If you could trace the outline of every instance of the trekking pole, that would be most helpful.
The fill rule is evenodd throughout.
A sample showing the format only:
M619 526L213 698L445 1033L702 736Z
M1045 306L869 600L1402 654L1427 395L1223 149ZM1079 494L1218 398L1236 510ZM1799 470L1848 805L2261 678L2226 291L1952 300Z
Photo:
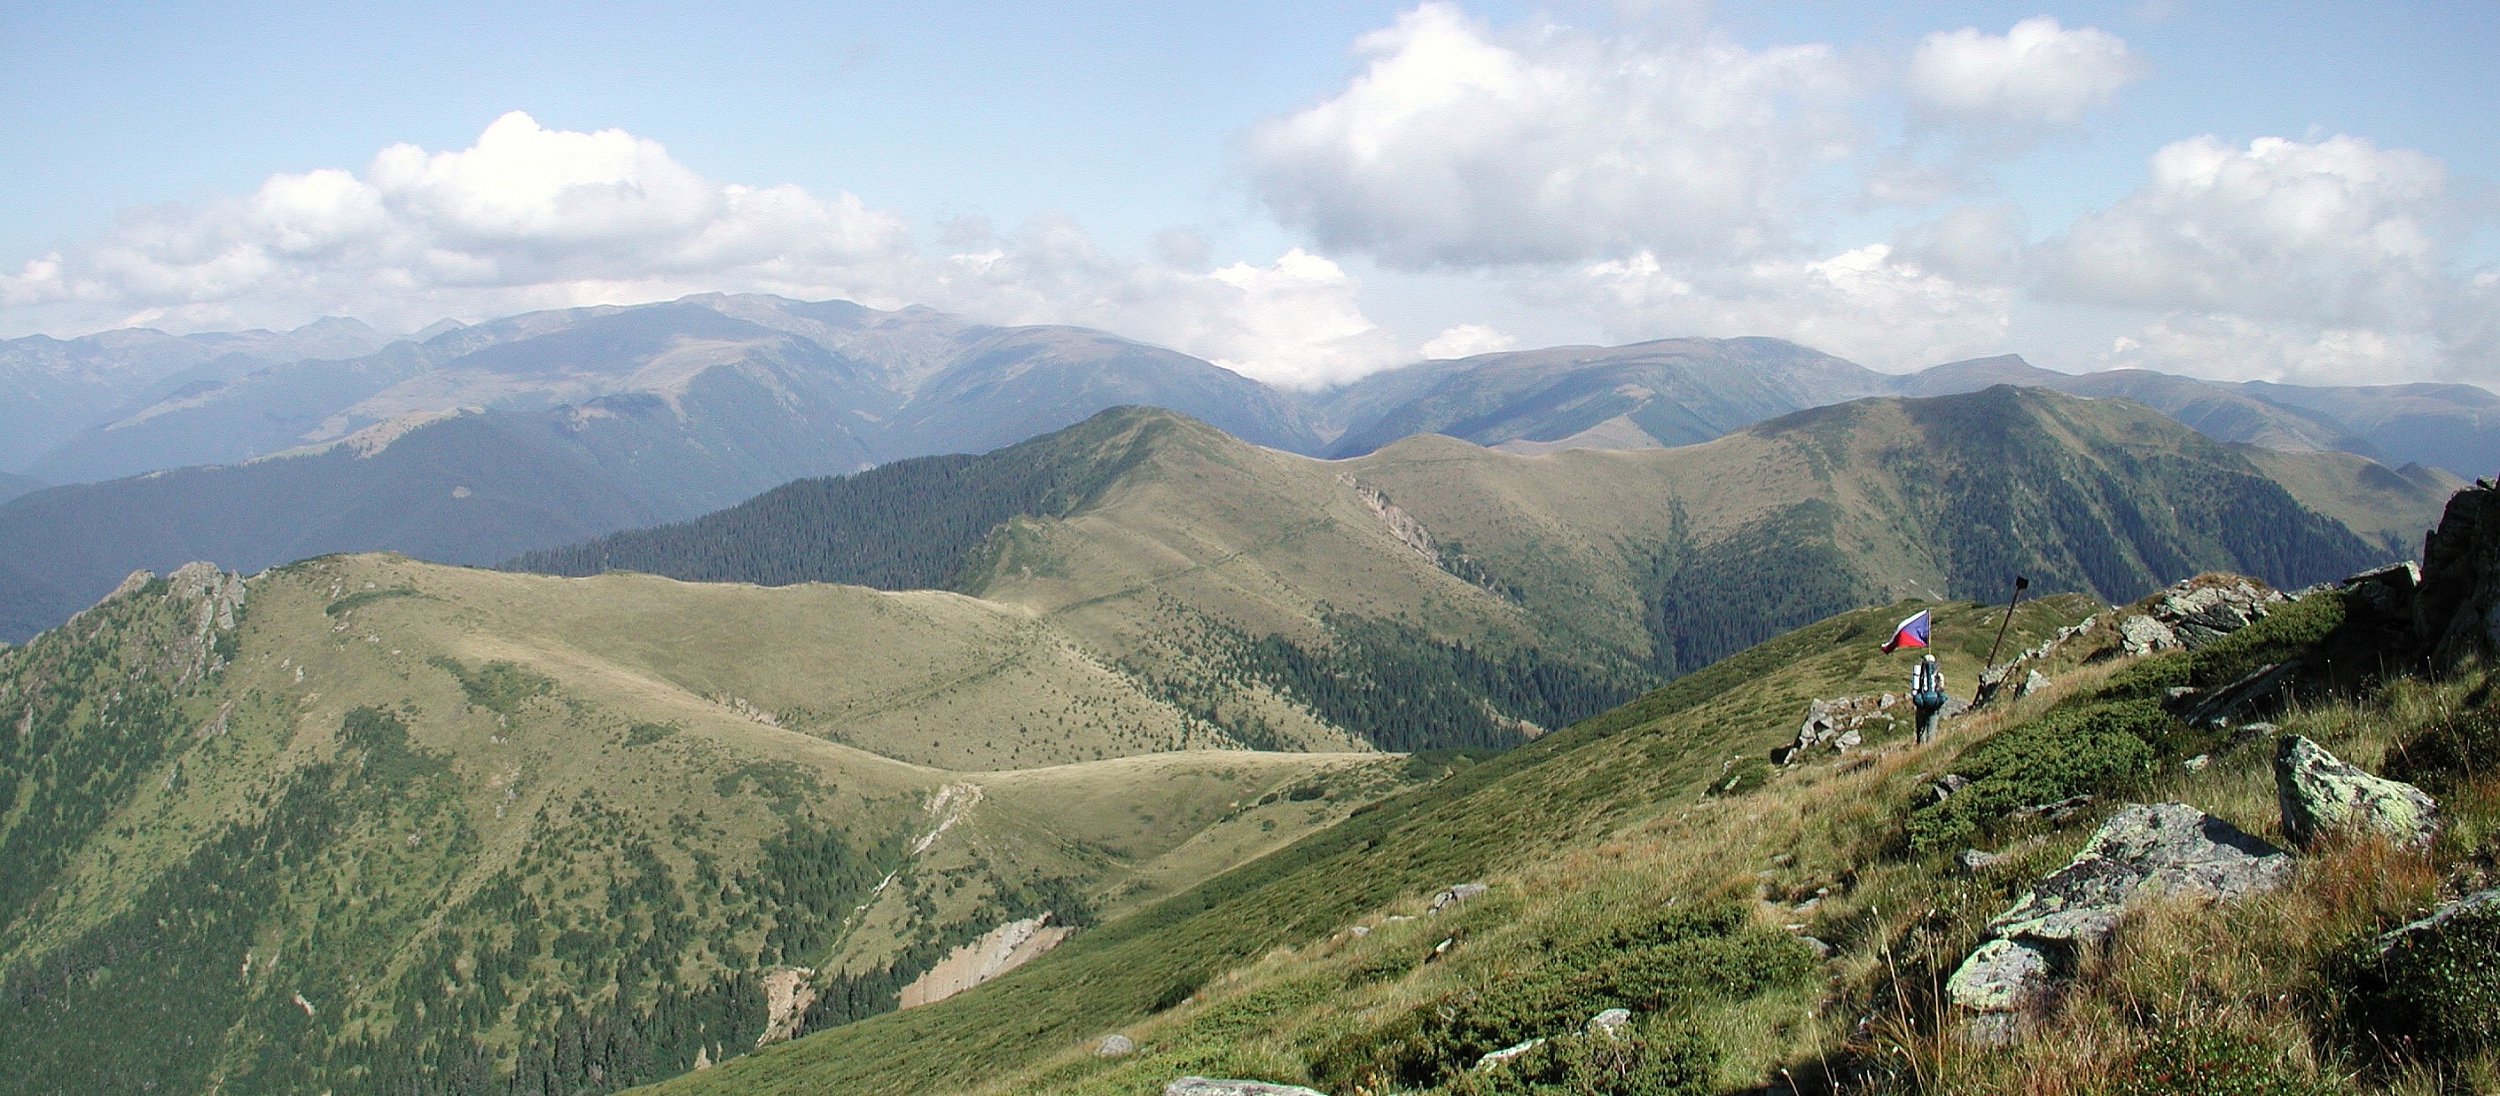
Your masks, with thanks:
M2006 614L1995 639L1983 668L1983 672L1994 669L1997 654L2010 623L2011 617L2023 591L2028 587L2028 579L2018 574L2014 582L2014 591Z

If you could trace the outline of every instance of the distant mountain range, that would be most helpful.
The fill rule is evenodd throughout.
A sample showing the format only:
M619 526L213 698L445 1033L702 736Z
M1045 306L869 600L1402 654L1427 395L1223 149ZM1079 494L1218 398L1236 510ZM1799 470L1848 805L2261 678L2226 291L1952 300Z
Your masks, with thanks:
M2407 463L2465 472L2500 466L2500 398L2463 384L2333 389L2214 383L2142 372L2059 375L2008 357L1962 362L1896 377L1776 339L1672 339L1613 348L1563 347L1418 363L1315 394L1278 390L1184 354L1074 327L986 327L922 308L885 312L847 303L708 294L661 304L534 313L392 341L353 321L330 320L291 332L173 337L145 330L0 343L0 409L0 557L0 638L20 638L93 601L129 571L209 558L246 571L321 552L395 549L450 563L485 563L618 530L686 519L787 483L929 454L989 452L1128 404L1177 410L1255 444L1312 456L1355 457L1414 434L1437 433L1517 453L1691 445L1791 412L1870 396L1951 394L2008 382L2139 401L2225 442L2363 454L2408 483L2453 481ZM2420 530L2389 527L2406 543Z

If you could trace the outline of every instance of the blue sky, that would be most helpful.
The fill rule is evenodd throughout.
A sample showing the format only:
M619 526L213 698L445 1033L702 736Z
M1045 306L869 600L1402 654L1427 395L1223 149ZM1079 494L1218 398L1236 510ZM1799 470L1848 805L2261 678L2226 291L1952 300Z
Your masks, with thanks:
M1780 334L1886 369L2005 351L2066 370L2126 365L2295 380L2500 379L2500 287L2494 287L2498 5L1805 3L1752 4L1214 4L227 5L7 6L0 23L0 333L285 325L340 312L406 330L437 318L725 289L926 303L1001 322L1077 321L1176 346L1273 380L1319 384L1431 353L1691 334Z

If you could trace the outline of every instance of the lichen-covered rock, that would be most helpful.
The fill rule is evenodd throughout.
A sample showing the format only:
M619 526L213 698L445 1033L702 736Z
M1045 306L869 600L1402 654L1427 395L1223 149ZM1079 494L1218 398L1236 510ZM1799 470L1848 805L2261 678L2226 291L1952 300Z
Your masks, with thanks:
M1982 944L1956 970L1946 983L1947 996L1955 1003L1978 1012L2016 1012L2036 1004L2052 984L2058 964L2048 951L2031 943L1999 937Z
M2224 901L2279 886L2290 870L2290 859L2270 844L2184 803L2134 804L2115 812L2071 863L2045 877L1989 926L1997 935L2043 941L2096 943L2105 938L2129 900L2160 894L2194 895Z
M1097 1044L1094 1051L1095 1056L1101 1058L1114 1058L1125 1057L1135 1051L1135 1043L1128 1037L1121 1034L1112 1034L1102 1038Z
M2423 847L2436 835L2438 820L2436 800L2413 785L2373 776L2341 760L2305 737L2287 734L2279 738L2274 765L2284 833L2297 846L2307 849L2332 832L2348 829L2372 830L2399 844Z
M1163 1096L1326 1096L1306 1087L1271 1083L1252 1080L1222 1079L1188 1076L1166 1083Z
M2271 845L2184 803L2134 804L2115 812L2071 863L2046 876L1989 925L1991 936L1953 973L1945 988L1950 1001L1981 1015L2019 1013L2044 1000L2085 947L2105 941L2130 902L2158 895L2185 895L2217 900L2235 899L2277 886L2288 876L2291 858ZM2012 1024L1990 1020L1965 1029L1965 1036L1995 1042L2014 1033Z

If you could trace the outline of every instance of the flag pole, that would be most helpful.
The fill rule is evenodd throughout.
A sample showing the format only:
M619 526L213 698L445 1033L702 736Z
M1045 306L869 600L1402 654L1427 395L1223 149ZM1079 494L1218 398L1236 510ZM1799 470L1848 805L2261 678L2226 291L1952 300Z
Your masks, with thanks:
M1994 669L1996 665L1996 657L2022 593L2028 587L2028 578L2018 574L2015 579L2012 598L1983 668L1983 673Z

